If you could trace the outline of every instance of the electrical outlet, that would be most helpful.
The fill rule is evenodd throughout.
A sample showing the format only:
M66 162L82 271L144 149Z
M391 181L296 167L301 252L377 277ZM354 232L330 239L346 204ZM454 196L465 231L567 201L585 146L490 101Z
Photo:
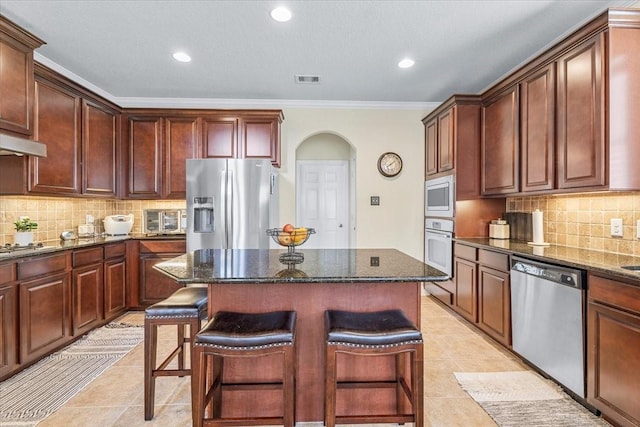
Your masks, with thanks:
M86 217L86 224L92 224L94 223L94 219L93 215L89 214L87 214Z
M374 266L375 267L380 266L380 261L379 257L375 256L371 257L370 258L370 266Z
M612 218L611 221L611 226L610 235L613 237L622 237L623 235L623 226L622 219L620 218Z
M640 239L640 220L637 221L636 231L636 235L637 239Z
M378 196L371 196L370 201L371 206L376 206L380 205L380 197Z

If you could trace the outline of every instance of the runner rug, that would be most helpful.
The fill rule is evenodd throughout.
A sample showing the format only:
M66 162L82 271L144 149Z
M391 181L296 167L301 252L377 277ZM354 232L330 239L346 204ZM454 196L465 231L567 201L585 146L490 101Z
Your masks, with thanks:
M144 313L128 313L108 324L91 332L65 348L43 359L32 366L0 383L0 425L4 427L18 427L33 426L59 408L109 367L124 356L144 339Z
M454 373L459 384L493 419L501 427L594 427L611 426L606 421L596 416L565 393L554 383L531 371L516 371L514 372L474 373Z

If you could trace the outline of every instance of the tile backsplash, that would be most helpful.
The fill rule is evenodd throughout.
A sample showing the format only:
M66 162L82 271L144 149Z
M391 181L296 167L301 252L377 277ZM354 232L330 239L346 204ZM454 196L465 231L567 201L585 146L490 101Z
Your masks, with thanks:
M77 226L86 223L86 215L93 215L97 233L103 231L102 220L106 215L134 213L134 220L133 233L142 233L143 210L153 208L185 208L185 202L180 200L156 200L134 201L130 200L67 198L30 196L0 196L0 245L14 242L14 222L18 220L20 216L27 216L38 223L38 228L34 232L34 242L42 242L59 240L61 232L67 230L77 231Z
M618 193L601 193L549 196L511 197L507 199L507 212L533 212L536 208L543 212L544 221L543 225L545 240L552 244L640 256L640 239L636 238L637 228L637 222L640 218L640 192L622 192ZM610 222L611 218L621 218L623 222L623 237L610 237Z

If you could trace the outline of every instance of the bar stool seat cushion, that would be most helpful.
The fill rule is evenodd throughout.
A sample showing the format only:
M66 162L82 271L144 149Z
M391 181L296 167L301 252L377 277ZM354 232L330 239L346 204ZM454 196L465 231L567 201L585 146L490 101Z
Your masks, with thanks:
M412 342L422 342L421 331L414 326L401 310L393 310L365 313L360 313L336 310L328 310L325 314L325 318L328 344L338 344L372 346L380 346L395 345Z
M282 311L263 313L243 313L220 311L215 314L214 318L207 323L197 335L196 341L198 345L207 345L211 346L242 349L243 348L267 347L271 346L293 344L296 313L292 311Z
M193 317L206 318L207 300L207 288L201 287L188 287L181 288L176 291L170 296L163 300L145 309L145 317Z

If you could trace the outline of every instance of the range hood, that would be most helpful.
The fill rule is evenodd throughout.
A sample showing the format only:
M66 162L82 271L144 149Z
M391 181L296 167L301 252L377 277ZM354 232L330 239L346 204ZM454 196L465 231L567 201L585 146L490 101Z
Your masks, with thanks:
M47 153L47 148L45 144L23 138L8 135L0 133L0 155L27 155L41 157L46 157Z

